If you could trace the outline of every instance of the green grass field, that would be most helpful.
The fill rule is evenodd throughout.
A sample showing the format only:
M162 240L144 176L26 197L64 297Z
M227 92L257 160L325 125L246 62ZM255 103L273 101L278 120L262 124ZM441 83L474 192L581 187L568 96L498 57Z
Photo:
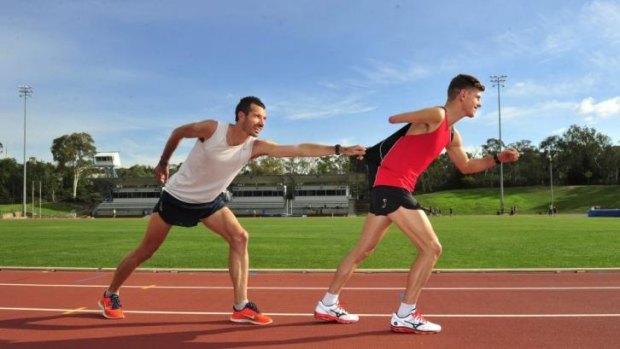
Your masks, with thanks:
M584 215L559 215L554 217L534 215L500 216L436 216L431 219L445 250L436 268L454 269L473 268L604 268L620 267L620 218L589 218ZM139 243L147 223L147 219L62 219L32 220L0 220L0 266L87 267L115 267L121 258ZM363 223L363 217L350 218L241 218L242 223L251 234L250 246L251 268L335 268L344 255L351 249L358 237ZM227 264L227 246L223 240L203 227L188 228L174 228L160 250L142 267L181 268L225 268ZM415 249L398 229L393 227L375 253L362 264L361 268L409 268L415 254Z
M500 188L485 188L483 189L470 189L446 191L420 195L416 195L416 199L425 206L440 207L445 214L450 207L458 214L494 214L500 206ZM591 206L599 206L603 208L620 208L620 186L594 186L562 186L554 187L554 204L561 213L585 214ZM535 214L546 213L551 201L551 192L549 187L507 187L504 191L504 203L506 212L509 212L512 206L516 206L519 213Z
M37 200L34 206L34 210L31 202L27 203L26 211L30 214L34 211L35 216L39 216L39 212L43 216L67 216L71 214L75 214L78 209L79 211L79 206L74 204L58 203L42 203L40 208ZM22 212L23 207L22 204L5 204L0 206L0 214L10 213L15 212Z

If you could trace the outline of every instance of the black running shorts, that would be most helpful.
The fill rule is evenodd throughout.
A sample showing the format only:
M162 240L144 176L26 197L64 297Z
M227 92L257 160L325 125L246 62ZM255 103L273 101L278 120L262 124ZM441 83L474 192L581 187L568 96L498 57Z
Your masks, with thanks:
M154 207L153 212L158 212L160 216L167 224L186 227L191 227L196 226L199 221L210 216L225 206L225 203L221 194L214 200L210 202L197 204L180 201L164 190L158 202Z
M371 193L371 199L369 212L378 215L387 215L395 211L400 207L403 207L409 209L421 209L420 204L415 199L411 193L405 189L391 186L377 186L372 188Z

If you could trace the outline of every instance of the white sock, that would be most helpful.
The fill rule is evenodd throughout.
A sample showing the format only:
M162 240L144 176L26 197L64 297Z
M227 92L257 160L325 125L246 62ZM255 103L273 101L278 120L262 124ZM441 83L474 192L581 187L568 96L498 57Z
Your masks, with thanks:
M245 299L247 300L245 300L238 304L234 305L235 310L239 311L243 310L247 303L249 303L249 300Z
M332 294L328 292L326 292L326 293L322 300L322 303L327 306L331 306L337 303L338 301L339 295L337 294Z
M397 316L401 318L404 318L408 316L416 309L416 305L415 304L411 304L401 303L397 313Z

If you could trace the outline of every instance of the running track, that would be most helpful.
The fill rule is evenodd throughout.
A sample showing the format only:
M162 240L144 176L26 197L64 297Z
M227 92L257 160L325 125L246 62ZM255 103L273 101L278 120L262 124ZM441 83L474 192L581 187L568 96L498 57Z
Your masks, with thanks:
M201 348L531 348L620 348L620 272L456 273L433 274L419 301L419 306L430 320L440 323L445 329L440 335L397 334L389 332L389 314L397 307L406 277L405 273L356 273L340 296L349 310L362 315L359 323L350 325L328 324L313 320L312 314L316 301L321 298L331 277L331 273L283 273L265 272L251 273L249 297L258 304L262 311L274 317L274 324L266 326L241 325L228 322L232 299L228 274L221 272L136 272L122 290L122 299L127 318L123 320L106 320L100 316L95 303L112 277L110 271L38 271L0 270L0 348Z

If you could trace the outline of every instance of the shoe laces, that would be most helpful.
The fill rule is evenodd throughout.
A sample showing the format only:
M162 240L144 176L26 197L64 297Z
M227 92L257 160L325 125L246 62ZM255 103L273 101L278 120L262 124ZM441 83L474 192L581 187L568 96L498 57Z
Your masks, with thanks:
M412 315L415 321L422 323L426 323L427 321L424 317L422 312L416 309L412 312Z
M119 309L122 307L119 296L115 294L113 294L110 296L111 304L111 308L114 309Z
M340 311L339 312L348 314L347 310L345 308L345 303L343 302L337 301L334 305L336 310Z

